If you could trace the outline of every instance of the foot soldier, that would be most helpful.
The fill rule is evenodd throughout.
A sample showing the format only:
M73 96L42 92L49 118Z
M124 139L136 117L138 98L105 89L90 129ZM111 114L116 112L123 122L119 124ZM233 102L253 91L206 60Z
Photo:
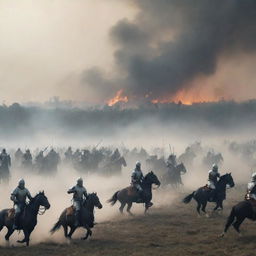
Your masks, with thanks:
M77 181L77 185L72 188L68 190L68 194L73 194L73 205L75 209L75 226L77 227L80 225L81 221L81 210L84 199L87 199L87 191L83 185L83 179L81 178L80 177Z
M216 193L215 194L216 190L216 186L218 179L220 176L219 171L218 173L218 168L217 164L215 164L212 166L212 170L209 171L208 180L208 187L210 190L209 201L214 201Z
M26 188L25 187L25 181L22 179L21 179L18 184L18 185L11 195L11 200L14 202L15 216L13 228L14 230L18 228L19 224L19 218L21 215L26 205L26 201L27 197L30 201L32 199L31 195L28 189Z

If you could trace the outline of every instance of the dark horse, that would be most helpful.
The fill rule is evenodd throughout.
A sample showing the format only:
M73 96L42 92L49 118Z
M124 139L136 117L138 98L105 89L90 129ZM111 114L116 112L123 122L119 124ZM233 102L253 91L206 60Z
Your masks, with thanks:
M162 178L163 182L165 185L169 185L170 184L173 188L177 188L181 185L183 185L181 177L181 175L185 174L187 171L183 163L176 165L172 170L171 170L164 174Z
M26 243L27 246L29 246L30 236L32 232L37 224L37 218L38 212L40 215L40 206L45 207L45 209L49 209L50 205L47 198L44 193L45 192L39 192L35 197L31 199L28 205L26 205L24 210L20 217L19 221L20 225L19 224L18 230L23 230L24 234L24 239L20 241L20 240L16 242L22 243ZM0 212L0 229L1 231L4 226L9 230L5 236L5 241L9 241L10 236L13 234L14 230L13 231L14 217L14 210L12 209L5 209Z
M91 193L90 195L89 193L87 200L83 202L83 205L81 209L81 214L80 227L84 227L87 231L86 235L82 238L83 240L87 239L90 234L91 237L92 233L91 228L93 228L94 224L94 207L98 207L100 209L103 207L96 193ZM75 219L74 210L73 206L70 207L65 209L61 214L58 221L53 227L50 231L52 234L56 231L62 226L64 230L64 234L66 238L71 238L73 234L78 227L76 226L75 225ZM70 230L68 234L68 231L68 227L70 227Z
M235 186L231 173L229 173L220 177L220 178L216 185L216 191L214 201L216 204L214 211L215 211L219 208L223 209L223 202L226 198L226 185L230 185L228 186L233 187ZM191 200L193 197L196 200L197 204L197 211L199 215L201 210L205 213L206 213L205 209L210 196L210 190L206 187L202 187L200 188L184 198L183 201L187 205Z
M130 186L128 187L116 192L108 201L112 206L116 203L117 199L121 204L119 210L122 214L125 206L127 203L127 211L131 216L132 214L130 211L133 202L137 202L138 200L138 194L137 190L134 186ZM141 186L143 190L143 203L145 203L145 214L146 212L150 206L149 207L149 203L152 199L152 184L154 184L158 186L161 184L156 175L151 171L144 178L142 182Z
M230 214L228 218L225 226L224 231L221 236L223 237L226 233L231 224L232 224L235 230L240 234L240 226L246 218L247 218L254 221L256 220L256 215L254 212L253 207L255 207L256 201L252 199L248 199L250 200L245 200L240 202L234 206L233 206Z

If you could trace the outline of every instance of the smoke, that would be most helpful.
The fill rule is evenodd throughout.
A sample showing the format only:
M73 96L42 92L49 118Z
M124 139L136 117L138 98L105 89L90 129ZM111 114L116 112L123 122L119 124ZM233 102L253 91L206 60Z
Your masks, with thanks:
M83 74L83 82L87 82L93 85L98 82L104 89L104 81L109 88L115 88L124 89L126 94L132 98L140 99L146 97L150 99L158 98L162 99L171 98L182 90L189 90L193 85L193 81L198 78L211 77L216 73L219 63L223 58L230 59L244 54L248 56L255 54L256 36L256 17L255 12L256 2L252 0L247 1L229 0L224 2L220 0L214 1L207 0L185 1L173 0L169 1L163 0L158 1L148 0L132 1L139 11L136 17L132 20L124 19L119 21L110 31L110 37L117 46L115 54L116 71L117 75L111 79L106 77L101 73L88 70ZM100 95L104 90L97 90ZM221 92L221 97L227 96Z

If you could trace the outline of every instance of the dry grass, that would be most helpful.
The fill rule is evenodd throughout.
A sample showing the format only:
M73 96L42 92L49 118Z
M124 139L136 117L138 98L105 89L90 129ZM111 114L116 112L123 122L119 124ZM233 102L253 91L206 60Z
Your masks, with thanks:
M213 216L209 218L204 217L198 218L195 213L195 202L185 205L176 200L171 207L165 208L153 209L149 216L125 217L100 224L95 227L93 237L88 241L73 240L70 244L43 243L29 247L1 248L0 255L13 255L17 256L22 255L34 255L38 256L53 255L91 255L95 256L100 255L108 256L121 255L137 256L142 255L154 255L188 256L192 255L223 256L227 255L238 256L251 256L256 255L255 250L255 237L254 224L247 220L242 226L244 233L244 237L239 237L231 227L227 236L222 239L218 237L222 230L231 206L241 198L241 192L234 191L229 194L229 198L224 205L226 209L222 215ZM181 199L183 195L178 196ZM207 208L211 209L212 205Z

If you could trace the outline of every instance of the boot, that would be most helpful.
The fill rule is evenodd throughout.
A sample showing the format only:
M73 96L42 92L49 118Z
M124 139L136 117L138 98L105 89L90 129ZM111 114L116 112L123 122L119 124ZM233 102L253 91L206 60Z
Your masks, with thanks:
M214 202L215 198L215 190L212 189L209 194L209 200L210 202Z

